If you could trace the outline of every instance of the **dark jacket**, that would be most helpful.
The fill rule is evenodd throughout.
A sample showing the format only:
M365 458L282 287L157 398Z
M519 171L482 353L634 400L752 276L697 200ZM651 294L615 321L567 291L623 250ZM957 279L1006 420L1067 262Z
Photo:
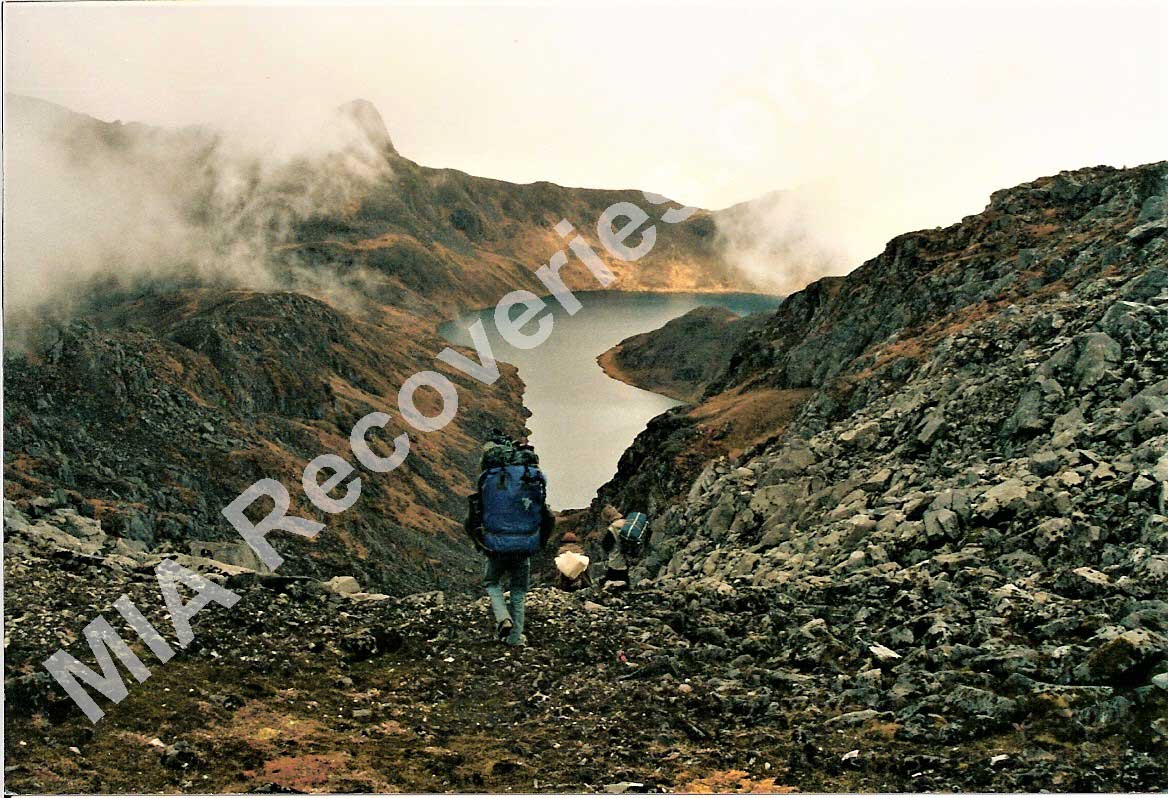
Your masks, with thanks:
M477 550L488 555L492 554L491 550L485 545L482 524L482 501L481 494L477 491L468 498L468 514L464 523L464 527ZM541 510L540 539L540 546L543 547L547 542L555 526L555 516L545 502Z

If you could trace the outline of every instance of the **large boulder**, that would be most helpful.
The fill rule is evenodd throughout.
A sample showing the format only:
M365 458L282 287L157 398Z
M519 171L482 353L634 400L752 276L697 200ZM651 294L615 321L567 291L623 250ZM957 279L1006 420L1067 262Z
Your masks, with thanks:
M1144 683L1152 674L1156 666L1168 658L1168 637L1145 629L1130 629L1122 632L1097 646L1076 670L1076 675L1085 682L1094 683L1137 686Z
M1122 349L1116 341L1104 332L1086 334L1076 339L1079 353L1073 369L1073 374L1076 384L1081 388L1090 388L1097 384L1107 373L1118 366L1122 357Z

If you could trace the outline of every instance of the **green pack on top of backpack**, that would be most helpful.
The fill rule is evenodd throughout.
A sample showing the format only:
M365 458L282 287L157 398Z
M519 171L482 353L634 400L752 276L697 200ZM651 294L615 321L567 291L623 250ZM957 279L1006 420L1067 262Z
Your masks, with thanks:
M617 538L624 544L635 546L640 546L647 537L648 527L648 519L645 514L638 512L630 512L624 519L624 523L617 528Z
M539 457L530 445L518 443L496 431L482 447L482 458L480 464L480 471L514 465L539 466Z

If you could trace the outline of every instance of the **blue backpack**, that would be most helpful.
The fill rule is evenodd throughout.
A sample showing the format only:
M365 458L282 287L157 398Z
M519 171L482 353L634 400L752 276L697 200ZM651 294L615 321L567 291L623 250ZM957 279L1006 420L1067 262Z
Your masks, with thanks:
M618 537L625 548L636 548L642 544L647 529L648 519L645 514L638 512L631 512L625 518L626 523L618 529Z
M481 473L478 483L482 504L482 520L485 544L495 554L534 554L539 551L542 512L546 498L546 479L538 467L531 465L507 465L487 469Z

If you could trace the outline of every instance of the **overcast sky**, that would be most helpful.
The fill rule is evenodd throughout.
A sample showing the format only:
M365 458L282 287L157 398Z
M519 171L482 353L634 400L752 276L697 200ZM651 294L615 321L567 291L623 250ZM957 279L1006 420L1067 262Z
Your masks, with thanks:
M336 6L11 3L5 6L6 90L50 100L106 120L135 120L167 126L201 123L280 134L320 110L360 96L379 106L399 152L419 163L521 182L545 179L568 185L646 188L704 207L723 207L775 189L814 185L826 200L841 243L857 261L876 254L885 240L906 230L949 223L983 208L991 191L1063 169L1099 164L1130 165L1168 158L1166 19L1163 2L958 4L804 3L756 9L719 6Z

